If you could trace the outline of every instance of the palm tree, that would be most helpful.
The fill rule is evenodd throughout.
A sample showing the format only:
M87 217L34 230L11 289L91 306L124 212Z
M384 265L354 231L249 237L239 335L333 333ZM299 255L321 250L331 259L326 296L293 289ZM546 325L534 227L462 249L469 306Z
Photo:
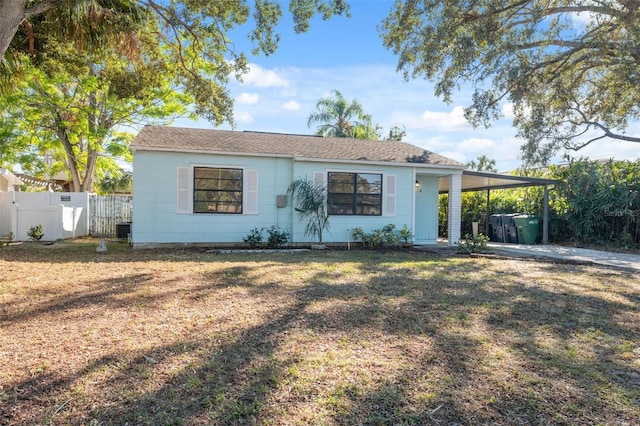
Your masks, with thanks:
M359 137L371 138L371 132L365 130L371 127L371 117L365 114L361 105L356 99L349 103L338 90L332 90L334 97L322 98L316 103L316 111L309 116L307 124L309 128L318 123L316 135L327 137Z
M496 164L496 160L490 159L485 155L477 157L477 160L472 160L466 164L471 170L482 171L487 171L497 173L497 169L495 168Z
M305 236L313 237L317 237L320 245L323 243L323 231L329 228L329 218L327 210L327 191L325 187L306 178L298 178L290 184L287 192L297 204L294 208L299 214L299 221L306 221Z

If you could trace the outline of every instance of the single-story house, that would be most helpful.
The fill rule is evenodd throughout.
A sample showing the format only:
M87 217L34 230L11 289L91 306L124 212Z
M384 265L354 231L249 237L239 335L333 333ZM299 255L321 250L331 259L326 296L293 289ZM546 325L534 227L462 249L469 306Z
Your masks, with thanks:
M305 178L324 185L328 193L329 230L324 235L324 243L348 243L353 228L360 227L367 233L391 223L401 229L405 224L414 232L414 243L418 245L436 244L438 236L438 199L440 184L443 179L449 190L448 228L449 244L454 245L460 237L461 182L464 164L404 142L367 140L256 132L153 126L145 126L132 143L134 203L132 229L132 243L138 248L172 245L206 245L239 244L252 229L273 226L288 231L293 244L315 243L304 235L305 224L300 222L293 201L287 194L288 187L296 178Z

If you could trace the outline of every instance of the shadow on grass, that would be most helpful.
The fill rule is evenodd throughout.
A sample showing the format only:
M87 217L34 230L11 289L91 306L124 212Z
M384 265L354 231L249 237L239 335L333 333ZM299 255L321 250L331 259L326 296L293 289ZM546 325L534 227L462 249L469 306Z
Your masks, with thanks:
M187 290L184 298L206 298L225 289L242 289L249 299L281 298L287 302L269 311L262 322L220 335L206 332L143 352L115 352L89 364L85 369L60 377L48 372L13 386L3 398L0 418L12 423L11 406L41 400L64 401L79 380L106 368L108 377L103 401L84 413L86 419L102 424L230 424L287 423L286 415L297 404L313 406L310 422L341 424L470 424L503 423L540 424L605 423L640 420L638 378L631 362L623 362L610 345L639 341L638 326L624 321L639 317L639 305L571 291L573 268L546 264L544 274L560 277L556 286L537 285L528 274L514 270L507 274L487 264L481 274L475 262L403 254L397 255L360 254L354 255L314 254L295 259L269 256L253 258L257 264L250 267L242 264L246 257L227 257L223 268L196 276L200 281ZM309 360L304 346L297 352L282 352L284 346L292 346L294 337L311 345L316 338L332 348L351 343L380 345L399 358L398 365L390 365L388 376L373 380L343 374L327 395L317 383L309 383L294 370L303 366L309 369L325 368L332 359ZM9 318L11 323L37 316L99 303L106 309L122 309L137 302L136 285L154 279L142 272L127 282L104 280L89 291L51 302ZM292 265L308 274L297 278L302 284L290 284L282 276L257 283L258 269ZM572 352L572 340L587 331L597 351L587 357ZM72 423L81 419L70 413L50 409L34 422L52 422L65 415ZM179 291L180 282L168 281L159 284L172 292ZM348 274L331 267L339 262L353 264ZM183 365L166 370L163 366L183 356ZM602 395L606 391L616 392L616 405ZM159 303L168 293L162 291L148 302ZM500 364L499 355L505 357L504 371L494 371ZM310 263L321 263L326 267L314 271ZM145 378L159 376L151 387ZM637 294L627 293L628 300L637 300ZM283 388L295 389L282 397ZM374 368L361 374L377 374ZM304 415L293 422L304 422Z

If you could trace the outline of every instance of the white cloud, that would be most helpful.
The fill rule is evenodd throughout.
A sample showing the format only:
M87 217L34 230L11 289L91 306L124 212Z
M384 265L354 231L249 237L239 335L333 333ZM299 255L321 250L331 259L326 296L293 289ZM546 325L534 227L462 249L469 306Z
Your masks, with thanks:
M464 117L464 106L456 106L450 112L424 111L421 116L422 126L420 127L433 129L441 131L452 131L465 129L469 129L471 126Z
M251 93L243 92L238 96L236 97L236 101L239 105L240 104L250 105L258 103L259 99L259 95L256 93Z
M282 108L286 110L292 111L296 111L300 109L300 104L294 100L290 100L282 105Z
M239 123L245 124L249 124L254 122L254 118L253 117L249 112L243 111L235 111L234 114L234 120Z
M504 104L501 109L501 112L504 117L505 118L509 119L513 119L515 116L513 103L508 103Z
M475 153L485 153L493 151L496 149L496 144L493 140L485 138L470 138L464 140L460 142L459 147L466 152Z
M446 157L457 161L466 164L469 160L465 154L461 152L457 151L443 151L438 153L439 154Z
M276 71L265 69L256 64L249 64L249 72L243 76L243 84L251 86L262 87L288 87L290 84L288 80L280 76Z

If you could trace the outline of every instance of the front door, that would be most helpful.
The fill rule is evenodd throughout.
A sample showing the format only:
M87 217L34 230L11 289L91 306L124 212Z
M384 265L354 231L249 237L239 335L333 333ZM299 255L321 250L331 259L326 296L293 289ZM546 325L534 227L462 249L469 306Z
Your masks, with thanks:
M416 175L415 200L415 224L414 231L416 244L436 244L438 235L438 187L439 179L437 176L425 175Z

